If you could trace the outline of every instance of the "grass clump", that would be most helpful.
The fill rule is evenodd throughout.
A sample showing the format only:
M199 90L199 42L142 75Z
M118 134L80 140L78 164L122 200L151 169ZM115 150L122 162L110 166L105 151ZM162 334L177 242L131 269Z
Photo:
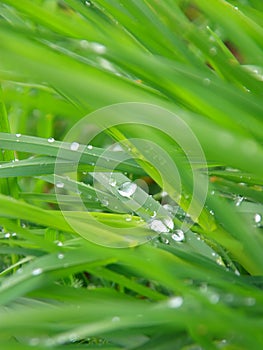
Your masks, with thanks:
M262 6L260 1L194 1L172 0L159 1L77 0L54 0L20 1L0 0L0 75L1 79L0 106L0 254L0 338L3 349L97 349L260 349L262 345L263 282L262 193L263 152L262 145L262 57L263 51Z

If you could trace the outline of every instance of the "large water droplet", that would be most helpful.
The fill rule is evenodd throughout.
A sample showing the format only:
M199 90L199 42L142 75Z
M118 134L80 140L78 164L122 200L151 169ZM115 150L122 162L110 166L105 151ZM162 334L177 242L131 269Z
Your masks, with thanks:
M70 146L70 149L73 151L77 151L79 147L80 146L78 142L72 142Z
M171 298L168 302L168 306L171 308L178 308L182 306L183 302L183 298L179 296Z
M183 231L179 229L178 229L174 231L171 237L172 237L173 240L179 242L183 241L185 238L185 236Z
M124 182L117 190L119 194L123 197L130 198L135 192L137 188L137 185L135 183L129 182Z
M43 270L42 268L37 268L33 270L32 273L33 276L37 276L41 274L42 274Z
M51 138L48 138L48 141L49 143L53 143L55 141L53 137L49 137Z

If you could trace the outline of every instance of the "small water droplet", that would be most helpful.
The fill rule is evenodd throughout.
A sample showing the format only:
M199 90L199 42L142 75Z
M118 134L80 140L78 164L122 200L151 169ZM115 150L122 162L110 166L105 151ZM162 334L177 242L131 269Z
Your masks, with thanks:
M35 346L39 345L40 341L40 339L36 338L31 338L29 341L29 345L31 346Z
M90 42L90 47L92 50L98 54L104 54L106 51L106 47L102 44L96 42L92 42L91 44Z
M12 237L16 237L17 235L17 233L12 233Z
M252 306L256 304L256 300L252 297L249 297L245 299L245 304L248 306Z
M60 253L59 253L57 257L59 257L57 258L61 260L64 259L64 254Z
M123 197L130 198L135 192L137 188L137 185L135 183L129 182L124 182L118 189L118 193Z
M6 238L10 238L11 236L11 234L9 233L7 233L3 236Z
M105 207L109 205L109 201L106 199L102 199L101 201L101 205Z
M57 182L56 185L57 188L64 188L64 183L62 182Z
M49 139L48 137L48 142L51 143L52 143L56 140L52 137L50 137Z
M211 295L210 295L209 299L212 304L217 304L219 302L220 298L221 297L217 294L215 293Z
M77 151L78 150L80 145L79 144L78 142L72 142L70 146L70 149L73 151Z
M112 318L112 322L119 322L120 321L120 317L116 316Z
M174 223L171 217L167 216L169 217L165 217L163 220L163 223L167 226L169 230L173 230L174 226Z
M244 198L240 196L237 196L236 201L235 199L235 204L236 206L240 206Z
M236 10L238 10L240 9L236 6L234 6L235 11Z
M213 56L217 55L217 48L213 46L213 48L212 46L209 50L210 55Z
M91 6L91 2L87 0L85 2L85 3L86 6L90 7Z
M149 228L152 230L158 233L163 233L167 232L166 233L170 231L168 227L164 224L162 220L156 219L151 222L150 221Z
M86 40L80 40L80 45L83 49L87 49L89 46L89 42Z
M153 215L152 213L151 218L155 218L157 214L157 212L155 211L153 211Z
M42 268L37 268L32 271L32 275L35 276L42 274L43 270Z
M211 80L209 78L205 78L203 79L203 83L205 86L209 86L211 84Z
M257 213L254 215L254 219L255 223L260 223L262 219L261 215Z
M183 241L185 239L184 232L182 230L178 229L174 231L171 237L172 237L173 240L179 242Z
M90 150L94 149L93 148L93 146L91 145L87 145L87 148Z
M183 298L179 296L175 297L174 297L170 299L169 298L168 305L171 308L178 308L182 306L183 302Z
M21 133L17 133L16 136L18 138L20 138L22 136Z
M109 183L110 186L115 187L117 182L116 183L116 179L110 178Z
M124 219L128 222L130 222L132 220L132 216L130 215L128 216Z

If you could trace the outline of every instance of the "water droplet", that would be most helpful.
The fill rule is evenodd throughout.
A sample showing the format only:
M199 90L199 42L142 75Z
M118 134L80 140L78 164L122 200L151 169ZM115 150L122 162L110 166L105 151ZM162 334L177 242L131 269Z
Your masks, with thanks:
M89 46L89 42L86 40L80 40L80 45L83 49L87 49Z
M220 296L218 294L214 293L215 294L210 295L209 299L212 304L217 304L219 302Z
M120 317L116 316L112 318L112 322L119 322L120 321Z
M157 214L156 211L153 211L153 215L152 213L151 218L155 218Z
M178 229L174 231L171 237L172 237L173 240L179 242L183 241L185 239L184 232L182 230Z
M90 7L91 6L91 2L87 0L85 2L85 3L86 6Z
M3 236L6 238L10 238L11 236L11 234L9 233L7 233Z
M129 182L124 182L118 189L118 193L123 197L130 198L135 192L137 188L137 185L135 183Z
M53 137L49 137L51 138L48 138L48 141L49 143L53 143L55 141Z
M64 183L62 182L57 182L56 185L57 188L64 188Z
M87 145L87 148L90 150L94 149L93 148L93 146L91 145Z
M213 48L212 46L209 50L210 55L213 56L217 55L217 48L213 46Z
M236 201L235 199L235 204L236 206L240 206L244 198L240 196L237 196Z
M39 345L40 341L40 339L36 338L31 338L29 341L29 345L31 346L35 346Z
M163 233L168 232L170 231L168 227L164 224L162 220L156 219L154 220L149 224L149 228L154 231L158 233Z
M70 146L70 149L73 151L77 151L78 150L80 145L79 144L78 142L72 142Z
M167 217L163 219L163 223L167 226L169 230L173 230L174 226L174 223L171 217Z
M128 216L124 219L128 222L130 222L132 220L132 216L130 215Z
M56 241L56 245L59 246L63 246L63 243L60 241Z
M32 271L32 275L35 276L42 274L43 270L42 268L37 268Z
M16 135L17 138L20 138L21 136L20 132L19 134L18 132Z
M102 199L101 201L101 205L105 207L109 205L109 201L106 199Z
M61 260L64 259L64 254L60 253L59 253L57 257L59 257L57 258Z
M179 296L171 298L168 302L168 306L171 308L178 308L182 306L183 302L183 298Z
M262 219L261 215L257 213L254 215L254 219L255 223L260 223Z
M203 79L203 83L205 86L209 86L211 84L211 80L209 78L205 78Z
M235 11L236 10L238 10L240 9L236 6L234 6Z
M245 299L245 304L248 306L252 306L256 304L256 300L252 297L249 297Z
M17 235L17 233L12 233L12 237L16 237Z
M92 42L91 44L90 42L90 46L93 51L99 54L104 54L106 51L106 47L102 44L96 42Z
M109 183L110 186L115 187L117 182L116 183L116 179L110 178Z

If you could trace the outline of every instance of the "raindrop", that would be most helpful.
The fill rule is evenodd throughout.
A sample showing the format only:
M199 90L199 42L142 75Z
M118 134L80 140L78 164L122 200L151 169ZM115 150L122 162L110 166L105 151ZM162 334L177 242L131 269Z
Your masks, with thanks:
M64 254L60 253L59 253L57 257L58 257L58 259L62 260L64 258Z
M174 223L171 217L167 217L163 219L163 223L167 226L169 230L173 230L174 226Z
M89 46L89 42L86 40L82 40L80 41L80 45L83 49L87 49Z
M205 86L209 86L211 84L211 80L209 78L205 78L203 79L203 83Z
M210 302L213 304L217 304L218 303L220 298L219 295L214 293L215 294L212 294L209 298Z
M119 322L120 321L120 317L116 316L112 318L112 322Z
M240 206L244 198L240 196L238 196L235 201L235 205L238 206Z
M171 237L172 237L173 240L179 242L183 241L185 239L184 232L182 230L178 229L174 231Z
M256 304L256 300L252 297L249 297L245 299L245 304L248 306L252 306Z
M110 178L109 183L110 186L115 187L117 182L116 183L116 179Z
M33 270L32 273L33 276L37 276L41 274L43 271L43 269L41 268L37 268Z
M73 151L77 151L79 147L80 146L78 142L72 142L70 146L70 149Z
M11 234L9 233L7 233L3 236L6 238L10 238L11 236Z
M210 55L213 56L217 55L217 48L213 46L213 48L212 46L209 50Z
M64 183L62 182L57 182L56 185L57 188L64 188Z
M158 233L163 233L168 232L170 231L168 227L163 223L164 222L158 219L155 219L157 220L153 220L149 225L149 228L154 231Z
M137 188L137 185L135 183L129 182L124 182L118 189L118 193L123 197L130 198L135 192Z
M51 138L48 138L48 141L49 143L53 143L55 141L53 137L49 137Z
M183 302L183 298L178 296L179 297L174 297L169 300L168 302L168 306L171 308L178 308L182 306Z
M22 137L21 136L21 133L17 133L16 136L18 138Z
M109 205L109 201L106 199L102 199L101 201L101 205L105 207Z
M261 215L257 213L254 215L254 219L255 223L260 223L262 219Z
M91 145L87 145L87 148L90 150L94 149L93 148L93 146Z
M157 214L156 211L153 211L153 215L152 213L151 218L155 218Z
M99 43L95 42L91 43L90 42L90 46L92 50L98 54L104 54L106 51L106 47L103 45Z

